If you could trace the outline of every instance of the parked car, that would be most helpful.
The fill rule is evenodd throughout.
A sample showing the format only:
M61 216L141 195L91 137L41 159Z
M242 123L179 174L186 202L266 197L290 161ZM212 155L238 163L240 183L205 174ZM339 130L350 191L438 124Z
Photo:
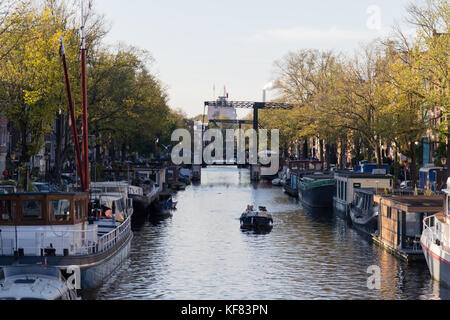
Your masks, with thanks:
M411 189L413 186L412 181L403 181L400 185L400 189Z
M40 192L44 193L59 192L59 190L53 185L49 183L35 182L31 185L33 185L34 192Z

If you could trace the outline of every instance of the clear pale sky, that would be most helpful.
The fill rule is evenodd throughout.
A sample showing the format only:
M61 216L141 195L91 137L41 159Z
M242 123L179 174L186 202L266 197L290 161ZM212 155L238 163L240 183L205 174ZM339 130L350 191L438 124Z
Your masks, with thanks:
M191 117L202 113L204 101L213 99L213 87L216 86L216 96L222 94L225 84L232 100L262 100L262 88L273 79L273 63L289 52L304 48L331 49L352 53L359 43L369 41L390 31L394 23L403 24L406 14L405 7L411 0L279 0L275 1L263 0L111 0L94 0L94 9L105 15L112 29L106 39L108 44L121 42L148 50L156 60L153 70L167 87L172 108L180 108Z

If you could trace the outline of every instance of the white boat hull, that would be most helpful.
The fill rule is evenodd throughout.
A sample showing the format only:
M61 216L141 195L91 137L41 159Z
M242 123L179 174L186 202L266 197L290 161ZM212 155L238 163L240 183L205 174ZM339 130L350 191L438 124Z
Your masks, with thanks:
M449 253L443 250L442 246L439 246L435 243L429 238L424 235L422 235L421 243L426 261L430 271L431 275L435 280L440 282L450 287L450 257Z

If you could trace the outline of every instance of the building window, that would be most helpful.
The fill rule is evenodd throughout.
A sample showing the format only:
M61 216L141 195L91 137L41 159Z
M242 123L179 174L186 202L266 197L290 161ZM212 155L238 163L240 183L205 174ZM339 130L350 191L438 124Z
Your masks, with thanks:
M387 218L392 219L392 209L393 208L389 207L387 209Z

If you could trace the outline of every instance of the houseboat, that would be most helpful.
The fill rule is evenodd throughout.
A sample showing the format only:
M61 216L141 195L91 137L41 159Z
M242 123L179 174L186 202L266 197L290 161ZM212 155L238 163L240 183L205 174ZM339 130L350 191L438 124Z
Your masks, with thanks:
M305 176L299 179L298 186L299 199L303 205L312 208L332 208L333 204L333 197L336 191L336 181L333 176L318 174L320 175L315 175Z
M172 210L176 210L177 202L175 202L174 203L172 194L168 193L164 193L160 195L159 199L153 202L151 206L150 216L153 218L164 218L172 216Z
M379 199L380 206L378 230L373 238L376 243L386 249L391 253L406 261L423 260L424 256L420 242L423 230L423 223L424 219L442 211L442 196L381 196Z
M17 193L13 194L0 195L0 267L8 267L14 265L36 265L56 267L66 276L71 275L68 271L76 272L75 267L79 272L80 281L78 289L88 289L98 287L129 255L133 234L131 230L131 215L125 217L123 222L107 217L103 214L93 216L89 209L90 193Z
M41 266L31 266L11 266L0 269L0 301L35 300L77 300L77 291L68 282L64 277L59 269L55 267Z
M285 192L292 197L297 198L298 198L299 194L298 193L298 182L301 176L302 176L302 172L298 171L291 171L288 175L286 182L283 186Z
M350 218L350 204L353 202L355 189L367 188L371 188L375 189L379 192L392 191L393 187L393 177L389 175L351 172L347 171L335 173L336 185L336 194L333 198L333 204L334 212L338 215L348 219Z
M311 175L318 172L322 172L323 168L323 164L321 161L314 159L308 160L292 160L288 161L285 169L285 173L283 179L285 180L285 184L283 186L286 193L295 198L299 198L298 181L306 175Z
M324 167L323 163L319 160L315 159L309 159L305 160L289 160L287 163L287 168L292 171L297 171L297 170L301 171L312 172L323 171Z
M419 188L425 192L429 191L434 192L440 192L443 187L445 187L446 177L447 179L447 174L446 170L442 167L427 166L420 169L419 174Z
M374 197L376 194L376 189L356 189L354 193L354 199L351 205L350 214L351 221L354 228L367 235L372 236L378 229L378 224L379 206L375 202Z
M167 169L166 181L169 187L170 188L175 191L184 190L186 189L186 184L180 181L180 168L176 166L172 166L168 168Z
M450 178L447 183L447 187L444 191L445 199L443 206L443 211L437 214L424 219L424 230L421 237L421 245L423 249L424 256L431 274L434 279L450 287Z
M142 194L142 188L130 185L128 182L121 181L123 182L99 182L91 183L91 194L95 196L97 194L105 195L122 197L124 201L124 209L126 213L126 216L132 216L134 212L133 201L132 195L137 194Z

